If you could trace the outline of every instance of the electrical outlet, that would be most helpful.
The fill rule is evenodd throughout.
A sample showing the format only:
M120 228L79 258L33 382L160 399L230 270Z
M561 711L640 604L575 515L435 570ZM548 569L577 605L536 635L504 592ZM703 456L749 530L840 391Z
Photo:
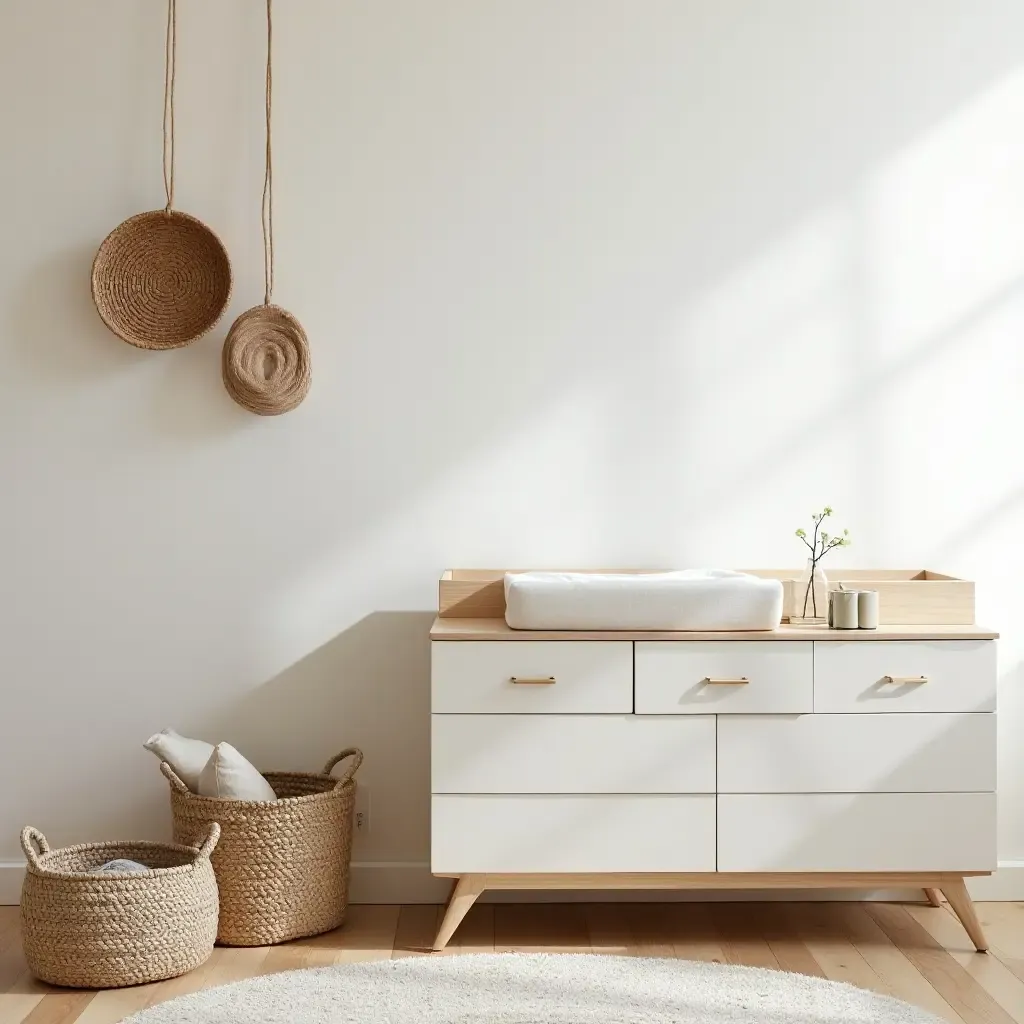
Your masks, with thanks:
M356 836L367 835L370 831L370 812L371 806L369 789L362 785L357 785L354 812L354 830Z

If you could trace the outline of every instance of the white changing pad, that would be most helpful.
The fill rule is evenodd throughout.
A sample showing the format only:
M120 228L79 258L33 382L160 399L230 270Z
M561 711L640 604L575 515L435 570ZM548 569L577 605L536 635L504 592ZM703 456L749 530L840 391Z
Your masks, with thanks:
M686 570L670 572L635 574L607 574L544 572L507 573L504 578L507 625L514 629L555 630L714 631L772 630L780 624L783 607L782 582L727 570Z

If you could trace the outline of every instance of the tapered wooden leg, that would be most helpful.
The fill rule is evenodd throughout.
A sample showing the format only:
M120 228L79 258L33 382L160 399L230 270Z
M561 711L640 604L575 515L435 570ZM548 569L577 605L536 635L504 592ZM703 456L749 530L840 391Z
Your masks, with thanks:
M941 907L941 898L939 890L934 888L924 888L924 893L927 900L932 907Z
M440 951L444 948L471 907L485 887L486 875L463 875L457 879L447 905L446 910L433 946L434 951Z
M942 889L943 894L958 917L976 948L980 952L987 952L988 945L979 920L963 879L945 884Z

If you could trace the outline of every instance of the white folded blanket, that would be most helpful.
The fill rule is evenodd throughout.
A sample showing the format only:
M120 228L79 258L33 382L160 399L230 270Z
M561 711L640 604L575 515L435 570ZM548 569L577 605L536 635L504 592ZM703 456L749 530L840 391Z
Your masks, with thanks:
M780 624L783 606L782 582L727 570L686 570L670 572L635 574L610 574L543 572L507 573L504 578L507 625L514 629L554 630L721 631L771 630Z

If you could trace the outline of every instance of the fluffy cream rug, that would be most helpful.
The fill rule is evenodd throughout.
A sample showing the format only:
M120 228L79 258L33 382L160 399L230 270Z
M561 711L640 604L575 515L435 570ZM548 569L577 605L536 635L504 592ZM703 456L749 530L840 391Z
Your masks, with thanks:
M869 1024L937 1024L938 1019L905 1003L846 985L790 973L690 961L586 955L539 955L501 954L412 958L287 972L200 992L152 1007L127 1019L127 1024L504 1024Z

